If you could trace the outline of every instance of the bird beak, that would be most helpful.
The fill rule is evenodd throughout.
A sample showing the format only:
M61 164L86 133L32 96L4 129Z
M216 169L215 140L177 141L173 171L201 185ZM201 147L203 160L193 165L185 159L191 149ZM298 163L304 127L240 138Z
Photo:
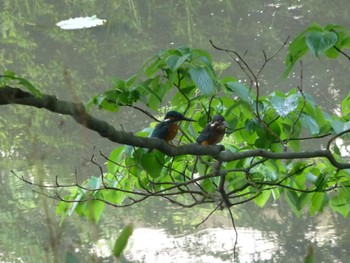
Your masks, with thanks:
M223 121L222 123L226 128L230 128L227 122Z
M184 117L183 115L183 118L181 120L189 121L194 122L195 122L197 121L190 118Z

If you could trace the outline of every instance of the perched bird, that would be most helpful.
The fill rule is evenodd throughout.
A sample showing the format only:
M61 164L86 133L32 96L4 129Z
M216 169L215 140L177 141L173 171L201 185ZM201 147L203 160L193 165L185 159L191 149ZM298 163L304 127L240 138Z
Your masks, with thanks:
M226 132L226 128L228 128L228 126L226 122L224 117L219 115L215 115L212 120L203 130L197 139L197 143L201 145L213 145L218 143L221 142Z
M163 139L169 144L175 137L179 129L179 127L176 123L176 122L184 120L185 121L195 121L195 120L188 118L184 116L180 113L176 111L170 111L166 113L166 114L163 121L162 121L158 124L157 124L150 137L156 137L162 139Z

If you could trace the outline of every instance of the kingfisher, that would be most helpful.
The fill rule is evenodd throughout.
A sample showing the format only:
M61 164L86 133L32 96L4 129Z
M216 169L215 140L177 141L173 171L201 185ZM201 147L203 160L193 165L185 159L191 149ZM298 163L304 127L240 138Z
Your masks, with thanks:
M226 132L226 128L228 128L229 127L227 123L226 124L225 119L222 115L217 115L213 117L212 121L208 123L206 127L202 131L197 139L197 143L201 145L213 145L218 143L221 142Z
M150 137L156 137L165 140L167 143L172 145L172 143L170 143L175 137L179 129L179 127L176 123L176 122L183 121L196 121L194 120L186 117L182 114L176 111L170 111L166 113L166 114L163 121L162 121L158 124L157 124Z

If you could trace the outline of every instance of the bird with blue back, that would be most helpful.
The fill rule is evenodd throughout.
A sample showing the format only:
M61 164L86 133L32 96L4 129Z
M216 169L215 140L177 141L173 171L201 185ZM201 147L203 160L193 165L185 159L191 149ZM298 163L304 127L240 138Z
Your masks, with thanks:
M170 142L175 138L179 129L177 122L182 121L196 121L194 120L186 117L182 114L176 111L170 111L165 114L164 120L157 124L150 137L154 137L162 139L166 141L169 145L174 145Z
M201 145L214 145L221 142L223 139L226 132L226 129L230 127L228 125L225 121L224 117L220 115L215 115L212 119L206 126L200 134L197 139L197 143Z

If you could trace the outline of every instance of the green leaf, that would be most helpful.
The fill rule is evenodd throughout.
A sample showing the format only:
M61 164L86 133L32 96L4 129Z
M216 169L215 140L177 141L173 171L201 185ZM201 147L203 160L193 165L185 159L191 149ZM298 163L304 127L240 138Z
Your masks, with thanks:
M199 49L194 49L192 50L194 58L194 59L196 62L200 62L202 63L214 73L213 64L211 57L206 51Z
M108 190L104 190L103 193L103 198L107 201L113 204L121 204L123 200L124 196L125 193L120 192L122 191ZM119 186L121 185L116 183L121 181L122 180L117 180L113 186Z
M282 78L286 78L293 69L294 66L296 62L297 62L306 54L309 49L306 43L306 35L313 32L322 32L323 28L319 25L315 23L312 23L309 27L298 35L291 43L288 48L288 52L286 56L285 63L285 69L282 75Z
M310 200L311 198L311 195L308 193L301 193L298 198L298 205L300 211Z
M140 152L141 164L142 166L145 170L152 178L156 178L160 176L163 168L164 162L164 154L158 151L151 151L153 152L141 153Z
M349 37L345 37L342 42L341 47L344 48L350 48L350 37L348 36Z
M201 186L206 192L211 193L215 192L215 186L212 181L208 178L206 179L205 179L201 182Z
M329 48L328 50L324 51L324 55L325 55L329 58L334 59L338 57L339 55L339 51L334 47Z
M252 100L249 89L242 83L241 82L237 82L229 81L226 85L228 89L232 92L236 93L238 97L240 97L242 100L250 103Z
M283 98L277 95L273 96L271 100L271 102L272 106L277 113L277 114L283 118L284 118L290 113L295 111L299 103L299 97L301 97L297 94L293 94L293 95L286 97L288 98Z
M341 105L341 107L343 115L348 115L350 112L350 93L349 93L342 102Z
M164 60L160 60L159 57L155 56L157 57L152 57L149 61L145 63L144 68L144 72L147 77L152 77L156 72L162 68L165 64ZM151 61L154 60L153 62Z
M334 129L335 133L340 133L349 129L350 129L350 121L345 123L341 122L343 121L337 120L335 120L331 122L332 128Z
M35 87L34 86L34 85L27 80L23 78L18 77L14 78L17 79L19 81L19 85L20 84L27 88L30 92L34 94L35 96L40 97L42 96L41 92Z
M249 134L253 134L255 132L262 130L262 127L258 120L256 120L255 118L253 119L248 120L245 124L245 128Z
M25 79L20 77L16 77L14 72L8 71L6 71L5 74L0 76L3 80L0 82L5 82L5 84L7 79L8 79L16 81L21 85L23 86L35 96L38 97L42 97L42 94L32 83Z
M290 207L296 216L300 217L301 213L301 209L300 204L299 202L297 193L293 191L289 190L287 190L285 196L285 198Z
M94 223L97 224L104 210L105 204L104 202L97 200L93 200L89 201L87 206L86 209L87 209L86 213L88 217L89 220Z
M116 174L115 173L119 168L121 166L117 165L121 162L119 162L120 157L123 153L125 148L122 146L113 150L110 154L108 158L107 164L108 172L112 174Z
M174 72L191 56L191 53L189 53L187 54L182 56L176 55L172 55L166 58L166 62L169 68Z
M151 108L155 110L157 109L162 102L162 98L160 97L158 93L151 88L145 83L143 83L137 87L146 91L153 97L149 98L149 101L153 101L153 103L150 103Z
M317 213L322 211L326 202L327 198L326 193L322 192L316 192L312 195L311 199L311 203L309 207L309 211L311 215L316 215Z
M215 88L213 80L205 68L196 66L191 66L189 70L190 75L195 84L202 94L202 95L207 96L212 96L215 92Z
M260 207L264 207L265 203L268 201L271 194L271 191L267 191L263 190L254 200L255 203Z
M79 193L75 198L73 203L72 204L72 205L68 211L67 210L67 215L71 216L76 209L79 204L81 204L80 202L85 195L83 193Z
M113 249L113 256L117 258L119 258L122 254L126 247L129 239L131 236L133 232L133 226L130 224L125 226L119 236L116 240Z
M349 208L348 195L347 197L340 194L338 194L338 195L331 198L329 204L332 210L340 213L345 219L348 215L350 210Z
M294 66L296 62L306 54L308 50L305 40L304 32L297 37L292 41L288 48L288 52L285 59L285 69L282 75L282 78L286 78L293 69Z
M317 123L313 118L308 115L304 114L302 114L300 118L300 121L305 128L313 135L315 135L319 133L319 127Z
M101 177L99 177L91 176L88 181L87 186L88 189L92 190L99 189L101 185Z
M316 57L318 57L320 53L322 53L335 45L337 41L338 37L336 33L335 32L327 31L315 31L313 32L309 32L306 36L306 43L309 48Z

